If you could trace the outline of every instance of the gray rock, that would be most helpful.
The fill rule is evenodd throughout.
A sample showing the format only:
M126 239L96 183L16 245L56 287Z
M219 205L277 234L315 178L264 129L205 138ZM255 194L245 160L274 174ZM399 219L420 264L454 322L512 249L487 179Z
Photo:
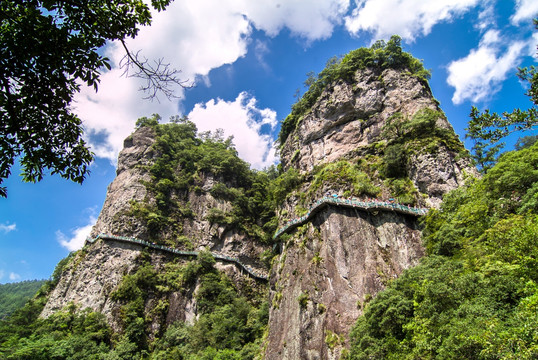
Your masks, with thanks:
M265 359L338 359L346 345L350 329L362 311L365 302L384 288L388 281L400 275L404 270L417 264L424 252L417 218L383 211L373 213L332 207L318 213L306 230L297 231L283 252L277 265L273 267L271 282L271 295L273 306L270 313L269 328L265 354ZM389 118L398 112L408 119L422 109L440 110L427 85L418 79L401 71L389 69L377 74L369 70L356 72L354 83L337 82L326 88L312 108L302 119L281 148L281 160L285 169L296 167L309 179L296 194L289 197L278 214L293 218L301 193L307 191L311 177L310 173L316 165L329 163L344 159L359 160L362 154L368 154L370 146L383 140L381 131ZM469 160L442 146L432 153L419 152L410 156L407 171L411 180L421 194L421 205L435 208L439 206L445 193L462 185L466 174L477 175ZM341 194L348 189L326 186L316 193L317 198L327 191ZM435 126L453 131L445 116L439 116ZM308 294L308 302L303 308L298 301L300 294ZM382 189L383 197L391 197L379 179L372 179Z

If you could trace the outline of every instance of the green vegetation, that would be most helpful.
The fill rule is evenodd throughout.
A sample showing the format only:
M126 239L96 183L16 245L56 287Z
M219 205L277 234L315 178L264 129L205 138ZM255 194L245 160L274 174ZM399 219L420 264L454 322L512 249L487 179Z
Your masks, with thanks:
M42 307L35 303L30 303L22 309L16 312L9 321L0 323L0 358L8 360L61 359L103 359L103 355L108 351L111 338L111 331L106 322L104 315L86 310L77 312L76 306L71 305L62 311L58 311L46 320L37 318Z
M162 11L169 5L170 0L151 0L151 6L140 0L112 0L78 1L3 1L1 7L0 58L2 62L2 74L0 78L0 132L2 136L0 143L0 185L10 175L15 159L19 158L21 165L21 174L24 181L33 182L40 181L47 171L81 184L88 173L93 156L83 139L83 123L72 111L72 100L80 90L82 84L98 88L101 72L105 68L110 69L110 59L104 56L101 49L107 42L117 41L122 43L127 53L126 69L148 80L150 92L162 88L166 92L171 84L183 85L177 78L177 71L161 65L148 67L148 63L137 59L137 55L130 53L125 43L126 39L136 37L140 28L151 23L151 9ZM7 189L0 186L0 196L7 196Z
M101 349L106 348L106 344L110 341L110 330L102 314L93 313L88 311L76 312L76 308L73 304L45 320L38 318L45 304L47 297L57 284L68 263L73 259L76 254L72 252L69 256L60 261L56 267L50 280L46 281L37 292L23 307L16 310L5 320L0 319L0 358L8 360L59 359L92 359Z
M29 281L25 281L16 283L0 284L0 319L4 319L18 309L24 306L25 303L35 295L45 282L45 280L33 280Z
M345 337L341 335L339 335L330 330L326 330L325 333L326 334L325 338L325 342L329 348L329 349L333 350L336 346L340 345L343 345L345 342Z
M303 291L298 297L297 300L301 309L306 309L309 301L310 301L309 295L307 291Z
M535 135L531 136L526 136L519 138L514 147L515 147L516 150L521 150L521 149L529 147L535 144L538 140L538 135Z
M424 220L424 239L428 254L417 267L408 270L367 305L363 316L358 320L351 334L351 351L347 359L369 359L374 358L399 359L535 359L538 354L538 247L538 143L520 150L503 154L496 165L480 180L469 180L468 185L453 191L445 197L440 211L431 211Z
M415 204L417 195L419 195L417 190L411 180L407 177L403 178L391 178L387 179L384 183L390 190L390 192L397 203L404 205L411 205Z
M346 160L342 160L337 162L323 165L314 169L314 178L308 190L307 196L314 194L325 186L333 187L336 189L343 188L349 190L349 196L358 196L363 195L376 197L380 191L379 187L374 186L368 175L362 171L360 166Z
M158 273L149 261L149 254L143 252L137 260L138 267L133 273L125 275L117 289L111 294L111 298L121 303L120 314L122 332L113 333L102 314L79 309L73 304L45 319L38 319L46 299L44 290L22 308L18 310L6 321L0 321L0 357L7 360L34 359L212 359L253 359L261 350L261 339L267 325L269 308L264 296L244 285L242 291L238 290L227 276L214 268L215 260L209 252L201 252L197 260L185 263L169 262L164 266L164 270ZM171 291L179 291L185 295L194 296L198 305L198 317L193 324L177 322L167 327L163 326L154 339L147 336L152 323L165 324L168 305L168 300L150 301L155 298L167 299ZM58 267L58 273L64 271Z
M305 83L309 88L299 101L292 106L292 111L285 119L282 124L278 140L281 147L292 131L294 131L304 115L309 111L321 94L325 87L334 82L340 80L347 82L351 82L355 73L357 70L369 68L379 73L388 68L408 70L409 74L417 77L426 83L430 76L430 72L424 68L421 61L415 58L409 53L402 50L400 37L395 35L387 42L379 40L369 48L360 48L352 51L340 59L332 58L327 64L326 68L319 73L317 77L312 74Z
M383 129L382 136L387 142L384 151L383 165L384 164L383 174L388 177L401 177L407 175L406 168L407 162L410 155L418 153L435 153L441 145L452 151L459 153L465 153L466 151L459 139L452 129L448 129L442 128L436 125L437 120L446 118L442 112L428 108L423 108L415 113L410 119L398 112L392 115L387 121Z
M392 280L378 268L387 289L374 298L368 294L356 305L365 312L353 328L347 359L515 359L538 358L538 185L538 144L533 136L518 142L519 151L504 154L496 165L481 179L469 179L467 185L447 195L440 211L432 210L424 220L424 243L428 254L418 266L405 272L399 279ZM218 206L208 210L203 220L231 229L238 229L254 240L269 243L278 223L275 211L290 195L297 206L294 213L299 216L308 212L307 204L328 189L345 190L344 196L375 197L388 192L401 204L415 204L420 195L408 176L409 158L425 152L436 153L441 146L461 155L466 152L451 129L439 128L436 123L445 115L436 109L425 108L407 116L399 112L392 115L382 130L383 140L357 151L356 157L318 166L308 175L291 168L284 172L273 167L263 171L254 171L238 157L231 138L224 139L221 132L199 134L194 124L185 118L172 118L170 124L160 125L158 115L138 119L137 125L155 133L153 165L141 165L150 177L144 183L148 195L144 201L132 202L128 215L138 218L146 226L151 241L173 246L193 247L193 239L188 239L182 232L185 221L200 219L190 206L193 194L209 194L220 201ZM134 262L134 269L127 274L109 297L118 304L119 331L113 332L102 315L70 305L46 319L39 319L46 297L54 287L68 264L72 270L84 259L84 250L60 261L52 277L25 306L17 310L6 320L0 320L0 359L254 359L260 355L269 312L266 290L254 287L247 281L233 281L215 268L215 260L209 251L200 251L196 260L153 261L146 249ZM418 60L402 50L398 36L387 42L378 42L368 49L355 50L340 60L333 59L317 77L311 76L307 82L310 88L285 120L279 140L281 145L319 97L324 87L335 81L351 81L356 70L368 68L378 73L388 68L402 69L426 82L429 74ZM189 322L167 323L171 308L186 300L195 299L197 316ZM310 225L298 226L294 235L283 234L279 241L306 250ZM259 257L282 277L298 276L298 270L283 274L286 252L277 263L273 258L275 250L267 250ZM295 300L302 312L310 306L320 315L328 312L326 304L316 303L305 289ZM342 335L326 330L324 341L332 350L346 343ZM282 283L274 284L273 309L285 303ZM315 251L309 263L313 270L329 261Z
M269 195L272 206L275 208L281 204L287 197L290 193L301 185L304 179L300 174L295 168L290 168L271 181L269 185Z
M180 238L182 220L194 216L188 201L190 192L203 192L201 186L207 177L211 177L217 182L209 191L215 198L229 201L232 205L232 210L226 213L219 209L211 209L207 218L210 222L237 227L258 240L269 241L275 226L273 207L268 195L270 173L251 170L248 164L238 157L231 138L224 139L221 132L197 134L196 126L185 118L173 118L170 124L158 125L159 116L155 114L150 118L143 117L136 122L138 127L146 126L152 128L157 133L153 149L157 155L155 162L148 169L152 179L144 184L149 192L145 202L133 202L129 215L134 216L145 222L152 241L160 243L166 238Z
M392 197L402 204L416 204L419 197L419 193L408 176L409 161L412 156L429 153L436 154L441 147L456 153L460 156L469 156L467 152L452 129L438 127L437 121L446 117L441 111L425 108L419 110L409 118L400 112L395 113L388 118L382 130L382 140L370 147L370 151L376 155L370 155L370 161L363 160L362 167L369 167L369 173L371 177L376 175L384 180L383 184L389 191Z

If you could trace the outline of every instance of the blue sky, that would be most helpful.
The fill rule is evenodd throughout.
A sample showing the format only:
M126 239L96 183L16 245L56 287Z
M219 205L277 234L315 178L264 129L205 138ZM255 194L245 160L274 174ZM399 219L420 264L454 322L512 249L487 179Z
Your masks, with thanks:
M50 175L38 184L20 183L17 167L6 183L10 197L0 200L0 283L49 277L58 261L72 250L79 248L97 217L104 201L107 186L115 177L115 160L125 138L133 129L137 118L158 113L165 119L172 115L188 115L202 131L222 128L227 136L232 134L239 154L258 169L279 161L273 147L280 121L288 114L297 90L304 93L303 85L307 72L320 72L328 59L394 34L402 35L404 49L423 60L425 67L432 70L431 88L457 133L463 139L471 105L498 111L529 107L530 103L524 93L525 89L515 75L517 66L534 65L538 37L531 20L538 14L538 2L534 0L308 0L255 1L245 0L197 1L175 0L167 11L155 15L153 25L141 31L139 37L130 42L131 49L140 49L147 58L165 58L196 86L190 90L177 90L179 98L174 100L144 101L136 79L123 77L117 65L122 57L121 49L112 43L104 50L116 66L111 71L103 74L98 94L91 89L83 89L74 105L75 111L83 119L90 143L97 157L91 168L91 175L81 186ZM510 148L517 137L508 140Z

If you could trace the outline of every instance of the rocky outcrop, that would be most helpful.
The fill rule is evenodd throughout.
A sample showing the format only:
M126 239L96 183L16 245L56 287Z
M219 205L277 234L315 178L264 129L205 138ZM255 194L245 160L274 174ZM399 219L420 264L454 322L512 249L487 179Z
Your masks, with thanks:
M244 264L262 273L266 271L260 260L260 254L270 247L251 239L247 234L234 227L212 223L206 218L211 209L218 209L225 213L231 210L232 206L228 201L217 199L211 195L210 190L218 181L209 174L198 174L197 180L200 191L184 192L181 202L191 210L193 216L181 217L179 227L182 232L173 234L161 233L159 239L150 239L147 223L132 212L133 203L154 202L152 194L148 192L146 185L151 179L149 169L159 155L154 149L155 137L155 130L149 127L141 127L126 139L118 159L117 176L109 186L106 199L97 221L91 232L92 237L102 234L125 236L151 242L159 241L173 248L198 251L204 249L240 260ZM79 309L87 308L104 313L115 330L120 330L121 324L119 313L122 304L111 299L111 293L116 290L125 275L134 273L141 264L139 257L145 247L119 241L99 240L94 243L89 243L69 262L62 275L58 284L51 294L41 316L46 317L73 302ZM157 318L151 326L151 333L158 333L159 327L176 321L193 321L197 315L196 305L193 295L194 287L190 293L175 292L157 295L150 295L146 302L147 314L159 301L168 304L164 322ZM239 289L247 281L253 286L265 286L256 283L233 264L225 263L217 263L216 267L229 275ZM149 251L151 258L150 264L158 271L167 263L177 258L177 256L157 251ZM187 262L193 258L182 258L178 261Z
M144 236L146 229L142 223L131 216L126 215L131 207L131 202L136 201L142 201L146 198L147 192L146 188L142 182L151 180L146 168L153 162L156 155L152 147L155 141L155 133L153 129L149 127L142 127L124 140L124 149L119 153L116 177L113 182L109 185L105 202L95 225L92 230L92 236L102 233L107 234L119 234L137 237Z
M275 259L271 272L269 286L271 307L264 353L266 359L339 359L345 347L349 332L367 302L391 280L418 262L423 253L419 222L416 216L384 210L363 210L329 205L318 211L304 224L279 237L280 253ZM305 213L310 202L330 191L343 195L350 184L314 184L316 172L322 165L344 160L353 165L345 169L358 172L371 188L379 189L379 198L390 198L393 190L381 174L386 148L397 142L384 138L387 122L396 115L408 120L428 108L435 115L434 123L440 134L450 134L450 141L437 140L427 149L420 148L421 144L406 148L405 176L397 179L411 188L416 203L422 207L438 207L444 194L461 185L466 174L476 174L426 83L404 71L389 69L379 72L369 69L358 71L351 82L337 81L323 91L312 108L304 115L280 149L283 169L296 168L302 174L303 183L288 195L277 211L281 223ZM260 254L270 249L269 245L254 241L237 226L214 223L209 220L213 214L226 214L234 210L233 202L212 196L214 184L232 185L209 173L197 172L188 191L175 189L170 195L181 209L172 215L173 229L166 228L157 236L167 247L188 250L208 249L237 259L255 269L261 267ZM120 304L110 297L125 275L134 273L141 264L141 257L147 258L142 246L113 240L100 240L88 244L68 263L41 316L47 316L71 303L83 308L87 307L105 314L115 330L121 330ZM151 242L156 241L147 224L134 210L136 203L155 204L154 194L146 186L152 179L150 168L160 154L155 150L156 134L154 128L142 127L127 139L118 161L117 177L109 187L106 200L92 233L126 236ZM144 306L148 315L160 304L167 304L150 325L150 333L157 335L164 326L178 320L192 322L197 318L196 287L195 283L187 292L167 291L147 295ZM216 267L230 277L239 289L265 286L245 277L233 264L217 263ZM149 253L149 262L159 272L175 255L153 249Z
M418 78L405 72L387 68L381 74L369 69L356 72L353 83L340 81L325 89L311 110L303 116L295 131L290 134L281 149L281 158L284 168L294 167L305 173L312 171L315 166L336 161L343 158L356 158L358 154L367 153L369 147L380 141L385 140L382 135L382 130L390 117L397 113L409 119L423 109L437 110L440 114L436 121L436 126L453 132L452 127L442 113L427 84ZM409 176L417 188L427 196L426 205L435 207L439 205L444 193L461 185L467 172L476 176L476 171L467 157L461 156L456 150L440 147L433 156L421 153L409 159L408 168Z
M46 317L70 304L74 304L79 309L89 308L105 315L109 323L115 331L121 331L120 309L122 304L112 300L111 295L117 288L126 274L132 274L141 264L140 258L144 247L120 241L108 240L99 240L90 246L87 246L74 257L65 267L60 280L58 284L51 294L40 316ZM163 316L152 316L152 321L149 326L151 334L157 334L162 327L178 321L193 322L197 316L197 305L193 295L197 286L195 283L189 291L174 291L166 293L147 294L146 306L146 313L150 313L159 302L167 304ZM254 285L254 280L248 279L242 275L240 270L232 264L218 264L216 268L225 273L241 287L246 282ZM172 261L178 261L176 257L165 252L151 251L149 262L158 274L162 270L165 264ZM187 262L190 258L180 258L180 262Z
M465 178L469 176L478 177L479 173L471 164L468 158L459 158L460 155L446 148L442 148L434 154L426 153L413 154L410 159L408 168L409 176L421 194L428 194L427 203L430 207L439 208L444 194L464 184Z
M92 237L102 234L121 235L149 241L148 226L131 212L133 202L155 202L148 193L144 182L149 182L151 178L148 169L158 156L152 146L155 141L155 134L153 129L148 127L141 127L126 139L124 143L124 148L120 153L118 160L117 176L109 186L105 202L95 225L92 230ZM200 192L187 192L182 203L186 204L192 212L192 216L180 219L181 237L190 241L189 247L196 249L208 248L217 252L244 260L245 265L260 266L257 260L259 254L267 248L248 240L247 236L234 228L212 223L206 219L211 209L218 209L225 213L231 210L232 206L229 202L214 198L209 191L218 181L210 174L201 174L198 178ZM161 236L168 239L169 244L179 247L186 246L177 240L178 234L165 234Z
M338 359L345 345L349 330L359 316L366 301L383 288L387 281L396 277L405 269L416 264L423 252L420 242L420 234L414 218L386 212L372 213L351 209L333 207L317 215L312 222L296 232L288 243L277 265L273 268L272 289L272 305L265 359Z
M368 300L382 289L388 281L400 275L402 271L417 264L424 252L417 218L407 215L380 211L375 212L329 207L318 213L310 223L296 229L286 244L272 275L271 290L272 305L265 355L267 359L338 359L345 348L349 332ZM345 160L358 162L368 156L382 158L376 151L387 143L383 131L388 119L398 113L404 119L410 119L421 110L430 109L439 115L435 120L435 127L452 132L452 128L440 110L427 84L423 81L402 71L388 69L380 73L370 70L356 72L353 82L338 81L325 89L310 111L305 114L281 148L281 158L284 168L294 167L304 174L307 181L296 194L288 197L280 212L283 218L295 213L301 197L310 187L313 173L319 165ZM441 143L432 150L410 151L405 171L419 193L418 200L421 206L438 207L444 194L462 184L466 173L477 174L468 159L457 149L452 149ZM381 197L392 197L378 173L370 173L372 182L381 188ZM342 195L348 189L333 186L322 187L316 195L328 191Z
M77 253L74 259L68 263L63 272L60 281L50 296L41 316L46 317L63 308L68 304L72 303L81 309L90 308L106 315L113 328L119 329L119 320L117 315L120 305L110 299L110 295L119 285L124 275L132 272L139 265L137 261L141 247L118 242L109 242L99 241ZM161 264L163 259L155 257L154 264Z

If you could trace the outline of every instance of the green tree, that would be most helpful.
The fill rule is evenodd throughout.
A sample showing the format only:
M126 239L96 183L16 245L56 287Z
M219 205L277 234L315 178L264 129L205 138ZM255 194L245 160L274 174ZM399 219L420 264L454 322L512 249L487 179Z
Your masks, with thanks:
M101 70L110 67L110 60L98 52L108 41L118 41L123 44L126 54L123 64L130 75L142 77L147 80L146 90L154 97L159 90L170 96L170 84L185 85L177 77L178 71L160 62L153 66L130 51L125 44L125 39L136 37L140 28L151 23L150 7L141 0L76 0L70 1L48 0L13 0L0 2L0 185L10 175L15 159L20 156L23 180L31 182L40 181L46 171L81 184L87 175L93 155L82 138L83 128L81 121L72 111L71 106L74 95L80 91L80 84L84 83L97 89ZM158 11L164 10L171 0L151 0L151 6ZM6 197L7 189L0 186L0 196Z
M45 282L45 280L34 280L30 281L25 281L16 283L0 284L0 320L4 319L16 310L24 305L26 301L33 297Z
M467 184L445 195L440 210L431 210L424 219L423 238L427 253L418 266L407 270L364 307L364 315L360 317L350 335L350 353L347 359L536 359L538 355L537 323L538 295L538 245L536 241L538 234L538 143L517 151L507 152L501 155L498 162L480 179L469 180Z
M533 135L529 136L526 136L519 138L515 145L515 149L518 150L529 147L536 143L538 140L538 135Z

